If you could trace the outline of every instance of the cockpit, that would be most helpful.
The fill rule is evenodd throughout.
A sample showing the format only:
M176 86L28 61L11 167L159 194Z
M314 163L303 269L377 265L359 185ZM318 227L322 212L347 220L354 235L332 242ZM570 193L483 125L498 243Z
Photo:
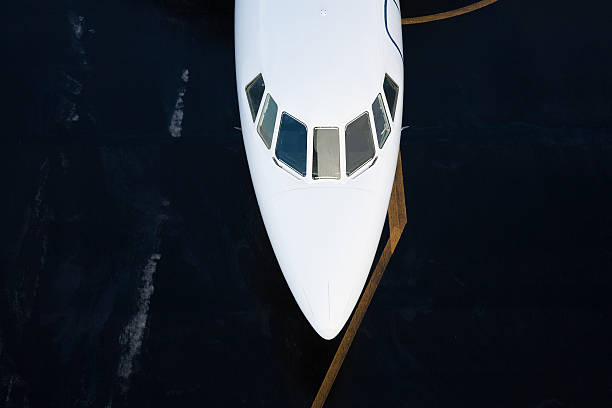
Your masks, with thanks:
M399 92L399 86L387 73L384 77L382 91L374 98L371 107L358 115L344 127L343 131L337 127L314 127L312 133L312 156L308 164L308 127L304 122L290 113L282 111L279 118L279 106L271 94L267 93L263 75L259 74L247 85L245 89L252 119L260 138L267 149L273 152L272 161L297 178L307 177L307 169L310 164L312 180L337 180L356 177L376 164L377 144L379 150L383 148L390 133L395 116Z

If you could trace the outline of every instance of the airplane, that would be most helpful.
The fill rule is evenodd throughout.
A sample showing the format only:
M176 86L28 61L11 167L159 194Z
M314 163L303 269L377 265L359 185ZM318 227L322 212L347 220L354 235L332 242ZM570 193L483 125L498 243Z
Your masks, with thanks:
M235 50L236 76L241 127L249 169L258 204L269 239L284 277L301 311L317 333L327 341L336 337L349 318L360 296L372 265L384 225L397 163L402 127L404 83L402 24L415 24L451 18L492 4L498 0L483 0L452 11L402 20L399 0L235 0Z
M399 3L395 0L340 0L332 1L270 0L235 0L235 43L236 75L241 126L249 168L260 211L273 249L285 279L304 316L323 339L333 339L345 325L361 293L369 273L383 229L397 162L401 133L404 80L401 16Z

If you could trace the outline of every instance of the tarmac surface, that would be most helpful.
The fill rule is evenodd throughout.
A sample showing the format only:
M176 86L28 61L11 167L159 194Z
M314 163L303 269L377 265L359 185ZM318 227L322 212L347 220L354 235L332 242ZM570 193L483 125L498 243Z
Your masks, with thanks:
M233 1L25 1L5 2L0 6L3 92L0 159L0 405L8 407L149 407L187 406L306 407L312 403L341 340L321 340L300 313L276 263L256 204L239 129L233 54ZM612 6L602 1L580 9L574 2L501 0L486 8L449 20L404 27L405 78L404 127L401 146L407 223L328 397L325 407L608 407L612 402L612 79L609 33ZM467 5L469 1L401 2L403 16L420 16Z

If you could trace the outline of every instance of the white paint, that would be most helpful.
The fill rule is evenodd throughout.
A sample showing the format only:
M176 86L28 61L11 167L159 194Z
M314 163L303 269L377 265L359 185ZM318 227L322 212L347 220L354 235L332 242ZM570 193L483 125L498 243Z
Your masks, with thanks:
M13 385L14 385L15 377L14 375L11 375L7 387L7 394L5 399L5 403L8 405L9 401L10 402Z
M65 81L65 84L64 84L66 91L76 96L80 94L82 92L83 88L83 87L82 83L68 74L67 73L63 73Z
M154 291L153 276L156 271L158 261L161 259L161 255L156 253L150 256L144 268L142 278L141 286L139 289L137 309L136 313L128 323L121 334L119 340L120 344L125 348L125 352L121 355L118 370L118 376L123 379L127 380L131 376L134 357L139 354L141 349L144 331L146 327L150 301L152 295Z
M184 98L186 91L186 85L189 80L189 69L184 69L181 75L181 80L184 82L184 86L179 87L177 99L175 103L175 106L168 129L171 136L176 138L181 137L182 131L182 123L184 115Z
M50 170L49 162L48 158L45 158L40 167L41 175L39 185L35 194L34 199L33 212L33 216L34 222L40 222L41 214L41 209L43 205L43 198L44 192L47 182Z
M181 75L181 78L184 83L187 83L189 80L189 71L188 69L184 69Z
M347 321L360 295L370 270L384 224L395 173L401 133L404 82L402 57L388 36L385 24L385 0L338 0L333 2L292 0L235 0L235 21L236 73L242 133L252 180L264 223L282 272L300 308L314 329L326 340L335 337ZM378 94L383 92L384 74L389 74L400 87L395 120L385 146L380 150L376 142L376 162L357 177L346 177L344 153L340 160L342 175L341 180L312 180L312 135L314 127L338 127L340 131L340 150L344 152L344 130L346 125L364 112L368 112L373 125L371 106ZM278 104L277 133L282 111L286 111L308 126L307 174L305 178L296 177L274 163L274 148L268 150L257 133L249 108L244 87L261 72L267 89ZM388 16L396 43L402 48L401 32L393 29L401 25L400 13L390 0Z
M77 40L81 40L84 30L84 23L85 19L84 16L79 16L72 12L70 12L68 16L72 29L74 35Z
M82 65L88 65L88 61L85 50L82 43L83 36L85 32L85 23L86 25L85 17L77 14L69 10L68 15L68 21L71 27L73 35L73 39L72 43L73 50L76 54L80 56L80 61Z

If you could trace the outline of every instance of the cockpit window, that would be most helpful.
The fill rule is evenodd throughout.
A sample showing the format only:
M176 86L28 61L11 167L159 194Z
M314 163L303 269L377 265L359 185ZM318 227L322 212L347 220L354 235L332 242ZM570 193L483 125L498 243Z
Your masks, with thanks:
M386 74L385 79L383 84L383 88L386 98L391 114L393 120L395 119L395 115L397 102L398 99L399 89L398 85L392 80L390 76Z
M273 138L273 134L278 110L278 106L272 97L268 94L264 103L262 114L259 120L257 128L258 132L268 149L270 149L272 142Z
M312 175L313 179L340 179L340 165L339 128L314 128L313 137L313 158Z
M391 130L386 111L382 98L382 94L379 94L372 105L372 108L379 148L382 148L386 140L389 135Z
M351 175L374 156L375 150L369 114L366 112L347 125L345 132L346 166L347 177Z
M263 77L260 73L257 77L246 86L246 91L250 109L252 117L254 123L264 94L265 86Z
M276 147L276 157L292 168L303 176L306 176L306 161L307 139L307 128L303 123L285 112L282 113Z

